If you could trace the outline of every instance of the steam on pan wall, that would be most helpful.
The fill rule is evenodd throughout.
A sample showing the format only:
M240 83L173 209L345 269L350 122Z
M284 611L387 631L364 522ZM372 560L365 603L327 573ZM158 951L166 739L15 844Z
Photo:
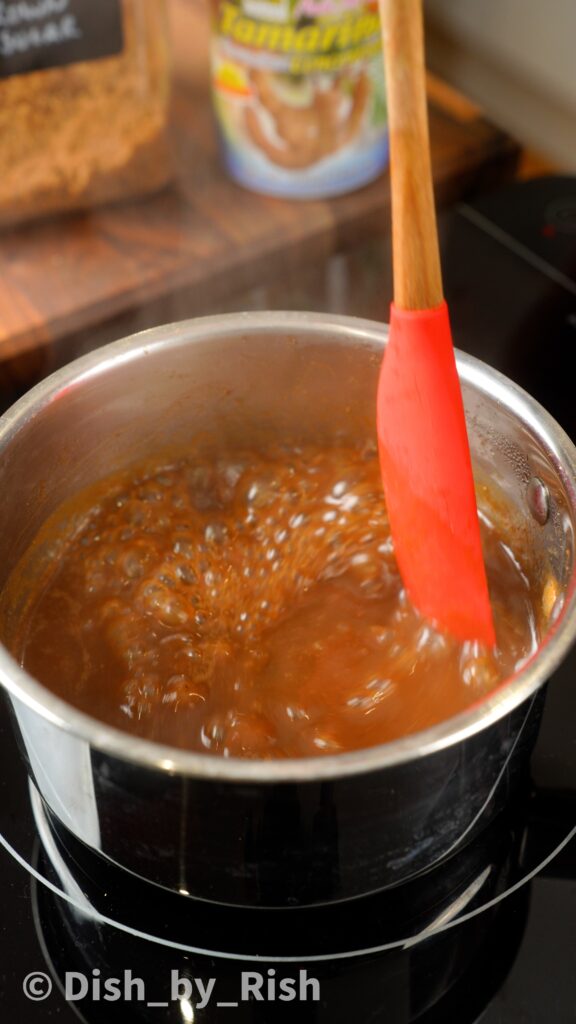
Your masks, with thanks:
M564 169L576 171L576 75L574 56L576 36L576 0L431 0L426 0L429 66L482 105L491 118L527 145L540 151Z

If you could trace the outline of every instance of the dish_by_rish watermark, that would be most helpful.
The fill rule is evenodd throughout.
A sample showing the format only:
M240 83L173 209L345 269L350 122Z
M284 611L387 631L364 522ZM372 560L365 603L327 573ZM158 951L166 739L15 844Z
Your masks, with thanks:
M67 1002L80 1002L86 999L95 1002L135 1002L144 1003L149 1007L166 1007L175 1002L203 1010L213 999L218 1007L237 1007L242 1003L252 1001L262 1002L321 1001L320 982L302 969L289 976L280 976L275 968L269 968L265 972L243 971L239 973L239 991L237 1000L216 1001L217 978L188 977L173 969L169 977L169 998L162 1001L149 998L145 980L127 969L118 976L104 976L99 968L87 974L75 971L66 971L61 979L63 995ZM53 988L52 978L44 972L32 972L23 980L23 992L28 999L34 1002L44 1001L51 995Z

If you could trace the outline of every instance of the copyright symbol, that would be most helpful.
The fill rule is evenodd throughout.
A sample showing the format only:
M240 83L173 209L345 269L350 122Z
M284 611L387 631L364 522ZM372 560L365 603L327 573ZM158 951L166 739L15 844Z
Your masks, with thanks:
M26 997L32 1001L44 1001L49 997L52 991L52 981L47 974L40 972L32 972L26 976L23 982L23 991Z

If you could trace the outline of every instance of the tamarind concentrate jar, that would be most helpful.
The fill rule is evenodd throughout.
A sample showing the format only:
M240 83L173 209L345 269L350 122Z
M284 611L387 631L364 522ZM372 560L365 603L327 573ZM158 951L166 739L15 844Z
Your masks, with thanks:
M212 89L224 160L230 175L240 184L256 192L292 198L319 199L341 194L366 185L380 174L388 163L387 121L378 4L352 0L212 0Z

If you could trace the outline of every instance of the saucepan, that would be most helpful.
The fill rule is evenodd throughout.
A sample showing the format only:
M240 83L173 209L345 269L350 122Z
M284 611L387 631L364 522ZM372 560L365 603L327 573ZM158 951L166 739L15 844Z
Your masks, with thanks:
M166 747L118 731L69 706L28 675L0 646L0 675L32 781L58 834L86 851L158 885L191 897L235 905L293 907L348 899L393 886L432 868L456 853L494 819L524 781L538 729L546 685L565 656L576 635L574 532L576 521L576 449L558 425L534 400L497 372L467 355L457 356L477 477L497 492L523 551L530 554L549 620L541 646L516 674L471 708L434 727L376 747L350 753L276 762L220 758ZM375 437L375 393L387 332L381 324L329 315L276 312L217 316L155 329L105 347L63 368L29 392L0 421L0 590L43 522L74 492L153 453L192 447L199 436L217 437L224 445L252 444L264 433L294 440Z

